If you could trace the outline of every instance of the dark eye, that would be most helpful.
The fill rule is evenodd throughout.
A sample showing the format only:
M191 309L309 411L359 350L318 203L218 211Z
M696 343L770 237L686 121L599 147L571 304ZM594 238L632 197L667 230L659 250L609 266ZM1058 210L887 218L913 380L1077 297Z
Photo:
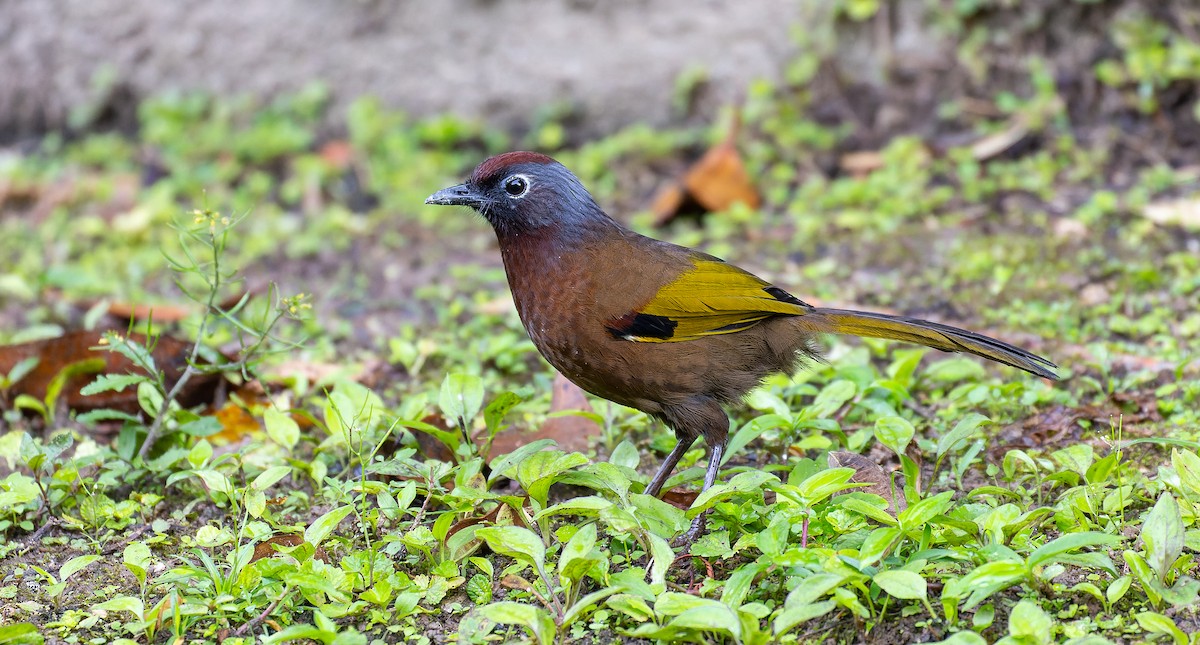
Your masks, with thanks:
M512 197L521 197L529 190L529 183L527 179L520 175L515 175L507 178L504 182L503 187L505 192Z

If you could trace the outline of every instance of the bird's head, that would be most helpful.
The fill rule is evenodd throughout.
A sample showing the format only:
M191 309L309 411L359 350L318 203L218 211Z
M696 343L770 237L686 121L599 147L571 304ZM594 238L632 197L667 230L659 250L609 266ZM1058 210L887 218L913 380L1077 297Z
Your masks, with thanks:
M613 222L598 206L579 180L561 164L547 156L532 152L517 151L491 157L477 166L468 181L436 192L425 200L425 204L470 206L488 220L499 235L520 234L550 227L566 232L586 230L589 224Z

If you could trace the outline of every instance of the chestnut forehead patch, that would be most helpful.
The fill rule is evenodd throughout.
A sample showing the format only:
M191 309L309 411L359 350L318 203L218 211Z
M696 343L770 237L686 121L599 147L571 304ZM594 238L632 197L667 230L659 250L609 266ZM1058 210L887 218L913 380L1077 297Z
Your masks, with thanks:
M477 166L471 177L471 182L476 184L483 183L498 176L510 168L526 163L549 164L555 163L553 159L543 154L526 151L515 151L494 156L484 161Z

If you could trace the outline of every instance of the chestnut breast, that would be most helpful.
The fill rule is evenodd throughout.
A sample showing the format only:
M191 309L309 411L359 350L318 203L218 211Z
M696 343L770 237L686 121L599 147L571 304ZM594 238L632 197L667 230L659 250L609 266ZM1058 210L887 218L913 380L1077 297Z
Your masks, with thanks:
M654 414L664 398L684 397L700 387L695 378L696 365L675 365L674 357L699 351L705 343L639 343L622 339L608 330L612 322L647 304L660 288L692 266L689 257L640 247L644 244L671 246L616 228L607 235L591 239L566 239L550 232L525 234L515 239L501 239L501 251L514 301L522 321L539 352L562 374L592 393Z

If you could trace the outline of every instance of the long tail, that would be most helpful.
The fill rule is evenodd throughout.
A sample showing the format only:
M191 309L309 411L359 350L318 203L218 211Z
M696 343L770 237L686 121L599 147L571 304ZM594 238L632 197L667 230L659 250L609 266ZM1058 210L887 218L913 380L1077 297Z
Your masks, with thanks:
M1057 379L1056 365L1048 360L1018 347L974 332L924 320L867 312L821 308L817 308L797 319L803 326L813 331L898 340L914 343L949 352L967 352L1050 379Z

